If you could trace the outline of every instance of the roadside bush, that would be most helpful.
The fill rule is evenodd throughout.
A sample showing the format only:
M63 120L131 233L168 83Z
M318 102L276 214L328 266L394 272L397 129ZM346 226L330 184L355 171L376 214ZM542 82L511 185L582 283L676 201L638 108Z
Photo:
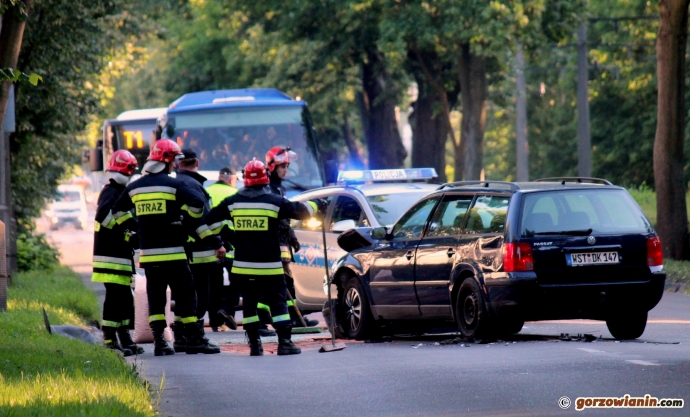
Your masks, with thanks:
M18 271L42 270L49 269L59 264L59 254L58 250L50 245L43 234L33 235L24 233L20 233L17 239Z

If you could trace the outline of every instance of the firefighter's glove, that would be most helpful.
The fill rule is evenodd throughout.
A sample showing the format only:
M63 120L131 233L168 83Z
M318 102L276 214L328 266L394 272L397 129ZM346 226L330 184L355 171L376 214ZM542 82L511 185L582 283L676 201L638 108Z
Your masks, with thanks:
M295 253L299 251L301 247L299 242L295 237L291 237L290 242L289 240L290 245Z
M318 216L322 218L325 216L328 207L328 203L325 199L321 199L317 198L312 200L317 206L318 210Z

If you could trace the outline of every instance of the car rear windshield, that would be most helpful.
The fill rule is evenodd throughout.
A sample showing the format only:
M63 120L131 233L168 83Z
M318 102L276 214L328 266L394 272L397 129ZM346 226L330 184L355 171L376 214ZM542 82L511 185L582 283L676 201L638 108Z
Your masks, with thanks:
M389 226L393 224L404 212L423 197L429 193L429 189L424 191L414 192L407 191L403 193L399 193L372 195L366 197L380 225Z
M598 190L568 190L532 193L524 196L521 224L521 236L533 236L540 233L553 234L561 232L586 231L592 228L592 234L647 233L653 229L637 204L626 191L618 189L602 189Z

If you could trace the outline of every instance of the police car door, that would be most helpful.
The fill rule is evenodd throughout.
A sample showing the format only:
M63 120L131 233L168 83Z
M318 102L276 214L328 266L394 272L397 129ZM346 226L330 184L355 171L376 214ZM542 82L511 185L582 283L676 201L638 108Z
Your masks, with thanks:
M375 315L387 319L397 319L420 317L419 306L414 287L414 268L416 251L429 217L440 197L434 196L417 203L405 213L393 227L391 240L382 240L374 248L374 254L375 259L370 269L370 288L372 296L372 309Z
M324 257L321 228L321 222L313 218L305 220L294 220L290 223L301 246L300 251L293 254L294 262L290 267L293 275L298 306L305 311L321 311L326 298L323 287L325 273L324 268ZM309 195L309 198L324 198L329 204L325 222L328 226L331 215L334 196L319 195ZM339 248L335 239L330 232L326 234L328 248ZM329 263L333 263L337 259L335 254L329 253ZM307 197L298 199L306 202Z
M415 286L420 305L421 315L427 318L452 318L451 302L449 288L450 275L456 259L455 255L467 212L473 200L474 194L446 194L435 210L424 236L417 249L415 268Z

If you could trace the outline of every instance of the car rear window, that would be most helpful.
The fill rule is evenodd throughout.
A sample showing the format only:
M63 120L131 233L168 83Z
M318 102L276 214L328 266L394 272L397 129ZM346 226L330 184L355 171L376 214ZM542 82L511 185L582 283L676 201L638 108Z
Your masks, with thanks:
M367 200L375 215L379 224L385 226L390 226L408 209L416 202L429 193L429 189L418 192L411 192L374 195L366 196Z
M593 234L639 233L646 233L652 230L651 226L639 207L626 191L615 189L602 189L598 190L569 190L532 193L524 196L521 224L521 236L531 236L542 233L586 230L591 228Z

